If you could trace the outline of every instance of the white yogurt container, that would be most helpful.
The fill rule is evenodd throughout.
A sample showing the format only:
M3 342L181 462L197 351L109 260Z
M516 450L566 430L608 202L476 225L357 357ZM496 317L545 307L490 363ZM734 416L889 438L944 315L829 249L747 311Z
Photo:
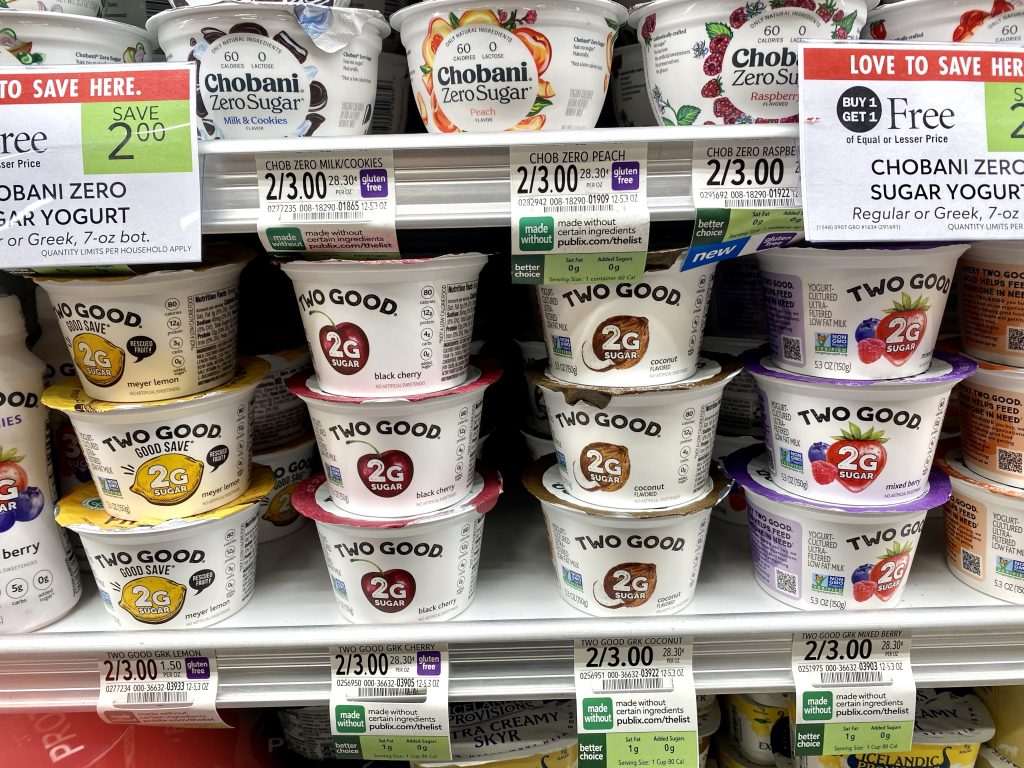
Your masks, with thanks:
M94 17L104 17L106 3L102 0L5 0L3 8L21 12L46 12L71 16Z
M614 52L612 64L611 93L615 120L620 127L643 126L652 126L657 124L648 96L643 65L643 51L639 43L617 47Z
M86 394L93 399L122 403L137 403L189 396L222 385L234 375L238 309L238 281L244 264L240 261L211 267L160 271L127 277L37 278L57 314L66 343Z
M303 403L289 391L285 383L290 378L310 367L311 359L307 348L295 348L259 356L270 365L270 372L257 388L255 393L253 419L253 445L255 452L268 451L291 442L308 432L309 428L308 414Z
M306 760L319 761L335 760L336 754L331 726L331 714L329 705L320 706L281 708L276 711L287 748Z
M956 388L958 393L962 444L964 462L976 473L996 482L1024 489L1024 370L979 360L977 370Z
M409 74L404 53L395 53L385 52L380 54L378 65L377 91L375 99L370 134L405 134L409 97Z
M877 40L892 40L943 43L1004 43L1021 45L1024 41L1024 5L1018 0L901 0L880 5L869 14L866 37Z
M457 0L427 0L396 12L390 22L399 33L408 56L408 67L419 113L427 129L432 133L586 129L595 127L607 93L616 31L627 16L624 7L609 0L544 0L539 4L502 10L491 5Z
M747 510L745 496L742 486L732 483L726 497L714 507L712 514L713 518L732 525L747 526ZM713 452L716 462L721 465L724 459L736 451L748 446L760 444L760 440L753 437L735 437L718 434L715 438Z
M529 377L544 390L562 483L570 494L584 504L618 510L635 510L684 505L706 496L712 484L708 474L712 463L712 447L723 388L738 371L738 364L701 358L696 375L684 382L658 387L634 388L584 388L565 384L533 370Z
M316 375L324 392L352 397L392 397L437 392L465 382L476 299L478 276L487 259L483 254L464 254L425 259L368 262L358 261L292 262L282 265L295 290Z
M274 483L268 469L259 467L252 471L252 484L230 504L186 519L162 521L152 518L129 522L110 517L94 485L84 484L59 503L56 522L80 535L106 610L116 625L124 629L162 629L195 628L212 625L239 611L251 599L256 579L257 529L259 507Z
M1024 511L1024 490L988 480L974 472L964 462L956 439L940 444L936 464L949 474L952 485L952 495L945 507L946 555L948 568L958 579L974 589L1010 603L1024 604Z
M1024 368L1024 293L1020 290L1024 278L1024 242L1003 242L989 241L973 244L960 261L960 320L961 342L964 352L985 361Z
M550 374L563 381L586 386L611 387L647 386L681 381L695 374L707 307L714 278L715 263L682 272L682 255L666 268L646 271L642 283L593 283L578 285L538 285L537 290L543 318Z
M524 477L525 486L541 503L547 526L550 549L561 596L571 606L592 616L652 616L678 613L692 600L695 590L712 507L726 494L728 482L716 467L708 490L702 497L687 504L644 510L608 510L579 502L564 486L559 468L550 456L535 462Z
M120 404L91 399L77 384L67 380L44 391L42 400L47 406L67 413L77 433L106 512L123 520L166 520L189 517L226 505L244 494L249 486L252 451L250 419L255 388L270 367L260 359L240 358L236 375L224 385L203 394L178 399L135 404Z
M261 506L258 528L259 544L281 538L301 528L305 519L294 509L292 498L303 482L319 469L320 464L316 442L312 435L300 437L291 443L278 449L256 454L253 458L254 463L266 466L273 472L274 486L266 501Z
M528 430L520 430L527 448L527 452L531 460L535 460L541 457L555 452L554 443L549 435L542 435L534 433Z
M469 381L445 392L388 399L347 398L325 393L314 378L300 375L289 381L289 388L308 405L326 477L326 486L335 504L351 513L369 518L398 519L437 512L462 502L470 494L474 481L474 465L486 388L499 379L502 371L488 361L481 361L480 368L471 367Z
M716 272L716 278L706 319L705 332L708 336L755 339L760 340L767 339L768 333L767 320L763 303L763 289L757 257L754 253L718 262Z
M832 379L894 379L918 375L928 369L958 259L968 246L962 244L916 247L792 247L765 251L758 254L766 307L773 362L785 370Z
M403 623L447 620L467 609L475 593L485 514L493 508L501 491L501 480L496 472L482 468L475 479L468 499L434 514L399 520L358 517L334 505L324 476L311 478L292 499L301 514L315 520L337 605L345 618L356 623Z
M797 122L798 112L798 40L857 39L864 24L867 8L864 0L807 0L808 5L775 7L772 3L741 0L658 0L632 9L628 23L637 30L643 47L646 78L653 111L660 124L675 125Z
M451 743L452 763L425 763L411 762L413 767L472 765L494 768L503 764L509 768L541 768L545 765L569 767L558 756L559 751L576 748L576 708L574 700L558 700L536 701L512 701L452 703L448 708Z
M724 390L718 424L718 435L752 436L763 437L763 415L756 382L747 370L743 370L729 382ZM704 336L701 350L738 357L748 355L759 346L758 342L747 339L739 339Z
M849 507L813 502L792 496L772 481L767 460L759 445L736 452L726 460L726 472L745 490L748 508L748 523L755 577L763 590L776 599L803 610L869 610L896 607L904 589L928 510L944 503L950 497L950 481L940 469L931 470L922 496L912 501L873 507Z
M974 372L975 363L966 357L937 351L927 372L910 378L878 382L822 379L783 371L766 358L745 361L762 394L769 471L773 480L784 492L816 501L845 506L887 506L909 501L925 494L932 461L941 430L945 409L953 386Z
M366 134L369 130L377 83L377 60L390 28L376 11L306 4L220 2L210 5L173 8L148 20L147 29L157 36L168 62L197 62L197 109L200 139L263 139L312 136L322 137Z
M26 4L31 3L33 10L0 10L0 52L0 63L9 66L18 63L26 65L82 65L140 63L152 61L156 42L145 31L128 25L82 15L62 14L37 11L39 4L34 0L14 0ZM88 4L99 0L83 0ZM8 1L8 8L14 7Z
M773 754L771 744L771 731L776 722L787 715L788 703L782 695L773 695L773 701L766 703L755 700L752 696L744 694L730 694L723 697L725 717L732 740L732 744L744 758L757 763L769 765L773 763Z
M527 428L541 435L550 435L550 427L548 421L548 414L542 391L524 377L527 403L527 411L525 419ZM524 367L524 371L534 367L539 367L548 361L547 345L543 342L537 341L524 341L516 340Z

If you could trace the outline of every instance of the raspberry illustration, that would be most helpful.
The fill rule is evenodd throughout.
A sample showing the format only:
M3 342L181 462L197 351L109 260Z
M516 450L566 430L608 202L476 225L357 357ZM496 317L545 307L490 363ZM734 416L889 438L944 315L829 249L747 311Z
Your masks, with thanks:
M853 584L853 597L858 602L863 602L874 596L877 590L877 586L876 582L866 580L857 582Z
M833 22L839 24L845 16L845 12L841 9L834 11L832 19Z
M825 22L829 22L833 18L836 8L835 4L833 0L825 0L816 10L817 15Z
M882 340L875 338L869 338L858 341L858 355L861 361L866 364L870 364L875 362L881 358L885 350L885 344Z
M816 7L814 0L801 0L798 6L804 9L813 11Z
M713 113L727 123L731 124L736 123L743 113L726 97L719 97L713 104Z
M749 20L746 11L742 8L737 8L730 14L729 21L730 26L736 29L740 28Z
M723 58L724 58L722 54L712 53L704 61L703 70L706 75L713 76L718 75L722 72Z
M720 77L708 81L703 87L701 91L702 96L706 98L714 98L720 95L722 91L722 83Z
M720 34L711 38L709 47L712 54L724 54L731 40L730 35Z
M816 483L820 485L828 485L837 479L839 473L836 466L825 461L813 461L811 465L812 473Z
M848 34L846 30L842 28L838 28L833 34L833 39L845 40L848 39Z

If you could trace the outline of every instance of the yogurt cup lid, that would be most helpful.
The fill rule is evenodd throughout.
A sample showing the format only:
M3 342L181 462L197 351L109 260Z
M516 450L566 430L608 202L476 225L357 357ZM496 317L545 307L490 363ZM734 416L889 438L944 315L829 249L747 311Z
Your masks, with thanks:
M917 694L913 742L923 744L957 744L986 742L995 735L995 728L991 715L978 697L972 694L962 695L947 691L939 693L932 689L918 689Z
M895 251L926 251L951 250L958 249L962 254L972 243L963 242L873 243L805 243L799 245L768 249L763 253L774 253L779 254L790 253L794 255L806 257L813 257L815 251L853 251L866 252L865 255L884 253L890 254Z
M384 519L363 517L338 507L331 498L325 475L321 474L310 478L302 484L292 497L292 505L300 514L317 522L361 528L382 529L394 529L433 523L476 510L481 516L494 508L502 491L502 480L500 474L491 468L478 465L470 493L467 498L449 507L426 515L402 519Z
M423 0L396 11L391 17L391 26L400 33L402 26L409 17L423 13L447 15L444 11L474 7L474 3L468 3L463 0ZM628 14L624 6L611 0L541 0L528 6L538 10L546 8L556 8L560 6L570 10L574 9L587 8L604 13L611 13L619 24L624 23ZM478 2L475 7L479 7Z
M240 497L225 505L190 517L165 520L143 517L130 521L112 517L106 513L95 486L92 482L81 484L58 502L54 518L58 524L79 533L94 534L106 534L158 533L177 530L208 521L223 519L266 500L274 487L275 481L272 470L262 465L253 465L249 487Z
M690 515L709 509L719 503L727 496L731 484L714 461L711 466L709 489L701 498L686 504L651 509L629 510L587 504L575 498L564 488L554 454L549 454L536 460L523 475L522 481L527 490L540 501L560 508L591 516L608 517L626 519L657 518Z
M931 469L925 494L919 498L890 505L860 506L846 506L824 502L818 502L788 494L772 482L769 475L766 446L762 443L739 449L724 459L725 472L747 492L786 505L814 510L855 514L881 514L919 512L942 506L951 496L951 484L946 474L935 466Z
M1024 499L1024 489L1016 488L993 481L979 475L969 468L964 462L959 437L953 437L940 442L936 451L935 464L952 477L997 495L1020 499Z
M760 357L756 356L744 357L743 362L747 370L754 376L804 383L828 387L870 387L877 391L891 390L909 386L947 382L957 383L971 375L977 367L977 363L967 356L935 349L928 371L918 375L899 379L883 380L849 380L829 379L799 374L783 370L774 364L769 356Z
M981 371L1002 374L1002 373L1009 374L1014 377L1019 377L1020 382L1024 383L1024 371L1021 367L1005 365L984 360L966 355L963 356L976 364L977 369Z
M353 278L357 276L362 280L373 278L370 282L385 282L395 280L397 276L403 280L410 280L415 273L409 272L408 265L415 265L426 267L433 266L446 268L468 266L470 262L480 262L482 267L491 254L468 252L429 257L417 257L397 259L276 259L286 273L296 272L298 277L305 273L327 270L334 272L345 271L345 278Z
M301 372L289 378L286 382L287 388L294 394L301 398L326 402L344 403L348 404L417 402L465 394L491 385L501 377L503 371L494 360L485 358L471 361L466 381L458 386L444 390L419 394L410 394L403 397L354 397L331 394L322 390L315 375L307 372Z
M98 413L138 411L188 403L207 403L249 388L253 390L270 371L270 364L259 358L239 357L235 375L227 382L216 388L188 396L147 402L129 403L118 403L94 399L88 396L77 379L65 379L43 391L42 400L47 407L69 413Z

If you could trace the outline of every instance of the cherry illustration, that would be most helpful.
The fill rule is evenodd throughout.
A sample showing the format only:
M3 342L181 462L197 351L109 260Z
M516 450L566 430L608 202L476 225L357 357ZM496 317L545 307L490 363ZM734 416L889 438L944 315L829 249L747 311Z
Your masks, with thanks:
M370 560L353 558L350 562L365 562L377 569L364 574L360 581L361 589L371 605L380 611L388 613L397 613L410 605L415 597L416 583L412 574L404 569L390 569L385 571Z
M319 310L309 313L323 315L329 322L318 330L318 338L321 349L328 362L335 371L344 375L352 375L360 372L367 365L370 352L369 340L364 331L355 323L345 322L336 324L327 314Z
M392 498L402 493L410 486L414 471L413 461L406 452L398 450L389 450L382 452L368 442L360 440L347 440L346 444L360 443L369 446L373 452L362 455L357 461L357 470L360 478L368 490L379 497Z

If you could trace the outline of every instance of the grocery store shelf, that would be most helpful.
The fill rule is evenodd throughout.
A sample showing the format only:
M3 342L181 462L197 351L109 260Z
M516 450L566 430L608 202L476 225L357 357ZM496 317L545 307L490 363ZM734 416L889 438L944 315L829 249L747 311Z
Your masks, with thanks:
M326 702L329 688L328 644L343 642L448 641L453 662L450 692L453 700L572 697L571 642L574 638L680 634L695 636L695 678L699 692L790 690L790 635L797 631L903 627L913 631L913 665L918 684L1024 683L1024 608L1004 604L967 588L947 573L942 550L942 521L930 520L900 608L888 611L808 613L788 608L762 593L753 580L745 529L714 523L694 603L682 615L651 618L587 618L559 599L540 513L534 504L506 496L488 521L477 597L468 611L451 623L361 626L346 624L337 613L312 527L261 547L256 593L250 606L218 626L199 630L113 632L93 587L73 613L46 630L30 635L0 636L0 709L94 710L98 691L96 654L110 649L197 647L217 649L220 669L219 703L226 707L283 706Z
M796 125L688 126L684 127L622 128L540 133L441 134L410 134L296 140L252 141L212 141L199 144L203 172L203 232L210 235L255 231L258 207L255 158L258 154L276 152L391 149L395 152L397 225L401 229L498 227L509 225L510 189L508 147L528 145L570 148L583 143L648 143L648 200L652 221L692 219L694 214L690 182L692 143L694 139L721 140L798 136Z

